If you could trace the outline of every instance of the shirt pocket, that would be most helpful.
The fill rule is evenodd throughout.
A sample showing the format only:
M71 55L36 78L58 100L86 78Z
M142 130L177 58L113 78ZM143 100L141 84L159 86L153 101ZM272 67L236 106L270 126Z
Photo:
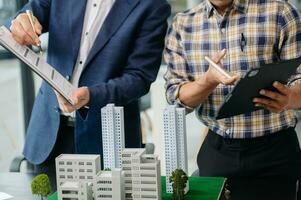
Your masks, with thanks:
M246 34L245 39L246 43L244 48L243 55L246 59L251 65L252 68L256 67L261 64L270 63L274 62L278 60L277 47L276 42L276 38L272 36L270 36L263 34L257 35L259 34L254 34L254 36L251 34Z

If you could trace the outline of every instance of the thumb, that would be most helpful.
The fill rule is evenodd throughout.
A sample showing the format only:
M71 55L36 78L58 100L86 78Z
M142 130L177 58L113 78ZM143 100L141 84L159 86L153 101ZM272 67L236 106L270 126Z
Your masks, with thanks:
M223 50L219 52L216 56L214 56L212 60L216 63L218 63L223 59L226 54L226 49L223 49Z
M78 91L75 91L72 96L73 103L76 105L78 102L79 96Z

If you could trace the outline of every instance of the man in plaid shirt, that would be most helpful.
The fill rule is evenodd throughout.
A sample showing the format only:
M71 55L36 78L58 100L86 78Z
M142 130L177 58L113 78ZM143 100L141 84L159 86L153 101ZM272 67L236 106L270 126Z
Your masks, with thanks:
M281 60L297 58L301 56L301 17L297 10L290 4L284 1L270 0L205 0L197 6L187 11L176 15L167 36L164 55L168 68L165 75L166 83L166 95L169 103L181 105L191 111L195 109L198 118L209 128L209 132L198 155L199 176L247 177L258 178L262 177L275 178L281 178L286 180L285 185L292 190L283 191L275 198L284 199L295 199L296 180L300 177L301 159L301 151L294 128L296 124L295 110L301 108L301 82L296 74L293 82L289 85L284 85L276 81L272 84L278 91L261 90L259 94L264 97L253 98L254 106L264 107L264 109L220 120L215 119L218 109L225 100L226 96L233 88L236 81L250 69L265 63L271 63ZM232 74L232 78L227 78L217 71L205 60L205 56L211 57L213 61ZM261 194L256 199L269 197Z

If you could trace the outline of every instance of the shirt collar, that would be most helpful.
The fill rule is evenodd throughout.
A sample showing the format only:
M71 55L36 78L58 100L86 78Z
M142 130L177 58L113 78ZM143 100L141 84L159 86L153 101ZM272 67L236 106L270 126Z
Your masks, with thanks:
M245 14L247 11L248 4L248 0L233 0L233 2L230 9L234 9L240 12ZM215 9L213 6L210 2L210 0L206 0L205 9L205 10L207 13L208 18L210 17Z

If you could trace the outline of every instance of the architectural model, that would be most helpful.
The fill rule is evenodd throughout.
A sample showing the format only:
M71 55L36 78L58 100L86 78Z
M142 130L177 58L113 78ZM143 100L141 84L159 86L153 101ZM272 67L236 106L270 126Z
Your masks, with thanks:
M56 165L57 187L58 200L72 199L73 200L113 200L117 199L124 200L124 179L123 174L120 169L113 169L110 171L101 171L100 164L100 155L90 155L68 154L62 154L56 158Z
M169 183L169 178L175 169L181 169L187 174L188 170L187 157L187 152L186 131L186 127L185 108L179 108L174 105L168 105L164 111L163 117L164 121L165 156L166 170L166 193L172 193L172 186L170 182ZM188 192L189 188L188 182L184 192Z
M88 155L66 154L62 154L56 158L56 168L57 186L58 200L67 199L71 198L81 200L92 200L92 184L94 179L96 175L101 169L100 156L98 155Z
M125 199L124 186L124 175L121 169L113 169L109 171L100 171L97 175L94 181L93 185L94 189L93 188L94 195L96 200L100 200L104 199L109 200L107 199L114 200L123 200Z
M145 149L134 149L128 148L123 150L122 157L122 168L125 174L125 191L126 199L141 200L147 199L154 200L161 200L161 177L160 162L157 156L150 154L145 154Z
M154 200L161 200L161 177L160 162L157 156L150 154L145 154L145 149L124 149L122 153L122 169L108 169L104 171L101 171L100 166L100 156L96 155L62 154L56 158L56 165L57 187L58 200L64 200L68 199L77 200L122 200L126 199L141 200L145 199Z
M150 154L146 154L145 149L133 148L124 148L124 122L123 107L114 107L114 104L109 104L101 109L102 123L102 132L104 171L101 171L101 161L99 155L94 155L62 154L56 158L57 188L58 200L105 200L146 200L161 200L161 178L160 161L157 156ZM168 106L164 111L164 126L165 148L166 170L166 180L167 192L172 193L172 186L169 182L169 178L175 169L181 169L187 173L187 158L186 135L185 109L174 106ZM188 184L184 191L188 192Z
M122 150L124 147L124 118L123 107L117 107L113 105L115 104L108 104L108 105L104 107L101 109L102 129L103 156L104 168L104 169L121 168L121 156Z

